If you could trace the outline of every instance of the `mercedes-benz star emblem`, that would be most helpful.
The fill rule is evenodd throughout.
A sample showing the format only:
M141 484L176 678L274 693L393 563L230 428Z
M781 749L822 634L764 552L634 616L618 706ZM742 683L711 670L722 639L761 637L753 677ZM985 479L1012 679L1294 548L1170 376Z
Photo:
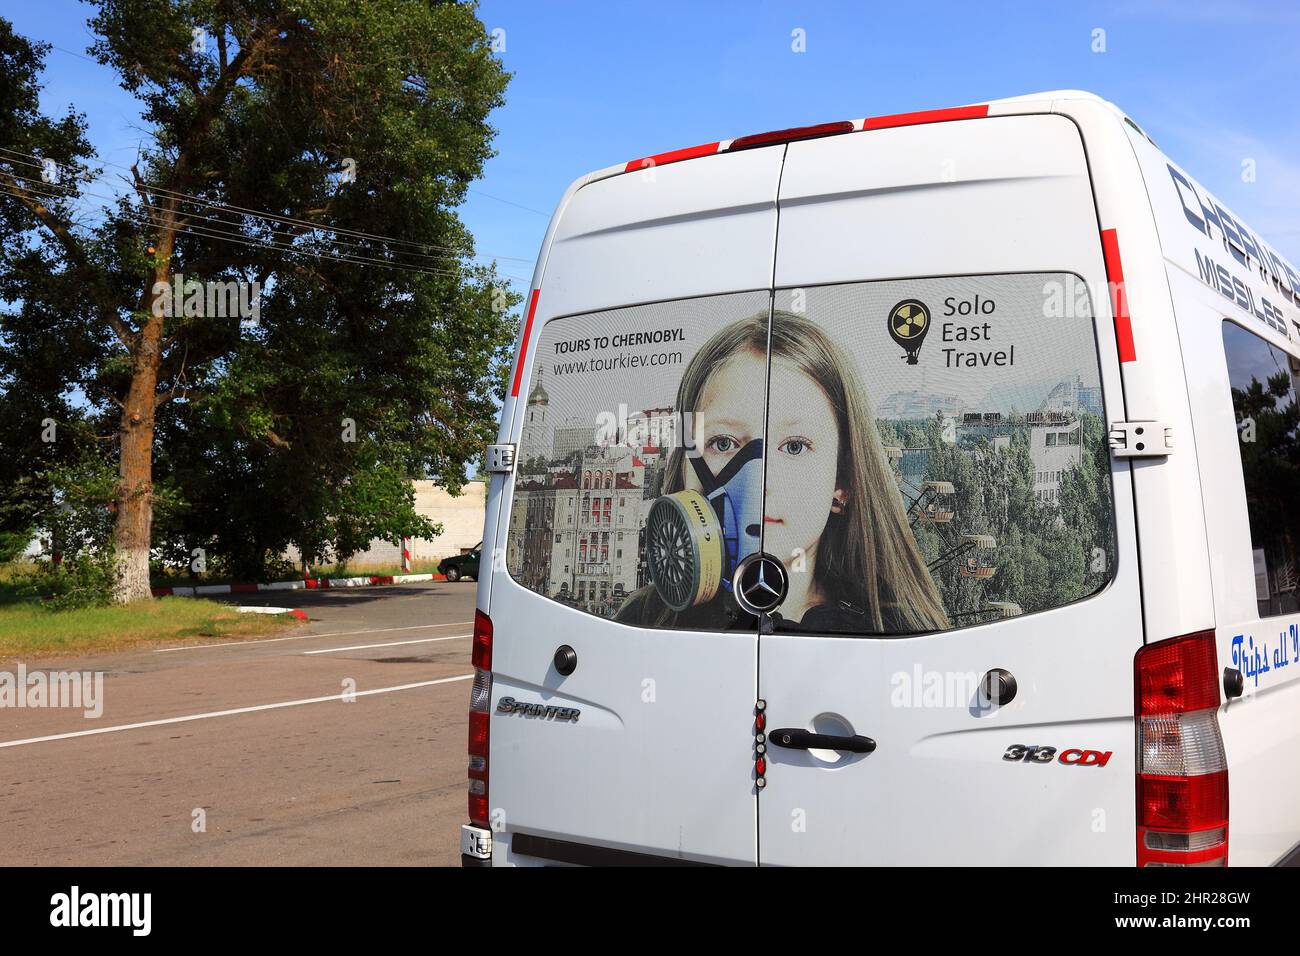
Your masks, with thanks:
M750 555L739 564L733 578L733 591L740 606L748 612L756 615L770 612L780 605L787 593L788 581L785 569L781 561L766 553Z

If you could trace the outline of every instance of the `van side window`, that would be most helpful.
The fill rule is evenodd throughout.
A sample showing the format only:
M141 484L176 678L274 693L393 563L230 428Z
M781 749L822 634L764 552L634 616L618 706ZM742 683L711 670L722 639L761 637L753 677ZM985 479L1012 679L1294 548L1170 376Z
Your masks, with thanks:
M1294 613L1300 608L1296 587L1300 581L1300 506L1297 502L1297 491L1300 487L1300 436L1297 432L1300 415L1297 410L1295 378L1300 369L1300 361L1246 329L1224 320L1223 334L1251 536L1256 595L1260 617Z

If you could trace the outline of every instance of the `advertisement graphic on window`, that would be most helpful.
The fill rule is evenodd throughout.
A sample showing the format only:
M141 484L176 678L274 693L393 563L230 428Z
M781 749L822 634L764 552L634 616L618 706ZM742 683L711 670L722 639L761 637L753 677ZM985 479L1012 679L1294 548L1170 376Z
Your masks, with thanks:
M524 586L585 611L641 626L720 630L754 626L730 593L737 562L761 549L782 560L790 590L772 620L777 630L830 634L909 634L989 622L1078 600L1102 587L1114 569L1113 511L1097 354L1087 293L1072 275L1027 275L889 281L717 296L552 320L543 330L526 408L507 549L507 569ZM609 534L627 535L629 546L610 550Z
M796 629L838 633L904 633L965 626L1064 605L1098 590L1114 573L1113 505L1097 350L1086 288L1071 275L1010 275L862 283L777 291L772 328L766 549L796 568L781 612Z
M527 399L506 554L507 569L522 585L587 612L639 624L697 629L729 629L743 624L737 609L726 601L734 563L757 548L762 511L761 454L766 372L764 353L771 293L759 291L655 304L551 320L541 332L534 376ZM752 326L757 353L744 369L727 364L727 336ZM722 462L736 451L718 436L745 434L749 464L722 475ZM733 402L742 405L747 422L720 419ZM660 582L675 607L666 604L651 577L653 557ZM662 517L691 518L695 525L684 530ZM652 510L662 503L660 517L651 523Z

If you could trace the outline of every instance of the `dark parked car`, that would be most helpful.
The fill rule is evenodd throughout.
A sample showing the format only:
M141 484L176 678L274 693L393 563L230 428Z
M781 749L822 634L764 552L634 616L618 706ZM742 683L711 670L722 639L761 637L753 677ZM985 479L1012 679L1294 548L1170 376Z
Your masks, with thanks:
M447 558L440 562L437 568L439 574L445 575L447 580L452 582L459 581L463 576L477 581L482 541L468 553Z

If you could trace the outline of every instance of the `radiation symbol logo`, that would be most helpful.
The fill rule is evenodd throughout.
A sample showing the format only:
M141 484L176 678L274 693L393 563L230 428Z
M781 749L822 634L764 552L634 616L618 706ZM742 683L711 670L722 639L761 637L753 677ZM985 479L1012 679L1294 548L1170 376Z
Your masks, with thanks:
M905 350L907 363L913 365L918 363L917 354L928 331L931 321L929 311L926 305L918 300L910 299L898 303L889 314L888 327L891 337Z

